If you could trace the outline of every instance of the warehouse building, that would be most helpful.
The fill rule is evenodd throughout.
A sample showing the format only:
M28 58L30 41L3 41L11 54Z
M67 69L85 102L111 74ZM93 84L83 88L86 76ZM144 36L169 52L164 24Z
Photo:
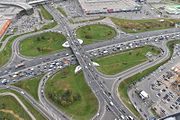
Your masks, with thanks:
M138 4L133 0L79 0L79 2L85 14L94 14L105 13L109 13L124 12L137 11L141 9L141 6Z

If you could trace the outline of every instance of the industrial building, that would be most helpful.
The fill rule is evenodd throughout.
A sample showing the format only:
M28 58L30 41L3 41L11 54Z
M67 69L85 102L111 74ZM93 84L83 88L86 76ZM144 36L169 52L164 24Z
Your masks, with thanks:
M136 11L141 9L141 6L138 4L133 0L79 0L79 2L85 14L91 14L108 13L112 13L121 12Z

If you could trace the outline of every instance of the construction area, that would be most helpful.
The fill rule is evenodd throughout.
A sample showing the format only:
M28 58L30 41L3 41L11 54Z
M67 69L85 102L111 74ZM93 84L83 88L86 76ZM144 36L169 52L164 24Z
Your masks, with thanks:
M173 113L177 113L179 111L180 99L180 68L180 63L175 66L171 68L171 70L164 75L162 77L160 81L159 82L159 87L163 88L163 86L165 86L164 89L161 90L161 94L157 94L158 96L162 96L164 93L164 97L157 102L153 105L153 109L155 110L157 114L161 116L165 116L170 114Z

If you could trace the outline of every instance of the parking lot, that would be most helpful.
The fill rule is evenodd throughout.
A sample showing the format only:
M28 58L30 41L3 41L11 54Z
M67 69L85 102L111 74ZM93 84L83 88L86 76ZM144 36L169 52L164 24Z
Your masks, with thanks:
M141 79L141 81L139 82L134 86L129 94L131 97L132 102L138 111L140 111L144 117L151 116L155 116L152 111L156 112L157 117L161 117L165 116L170 115L173 113L175 113L179 112L180 103L179 90L179 86L177 82L178 82L179 78L179 73L173 71L172 68L180 65L179 61L180 55L180 46L178 45L176 45L175 49L174 47L175 52L173 55L172 59L166 64L160 67L155 71L148 76ZM142 99L139 95L140 91L145 91L148 95L149 96L145 99Z

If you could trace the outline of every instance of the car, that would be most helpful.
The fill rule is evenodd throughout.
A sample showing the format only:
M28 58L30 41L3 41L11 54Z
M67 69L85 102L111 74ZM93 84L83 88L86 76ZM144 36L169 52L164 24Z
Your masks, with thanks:
M23 91L19 92L24 95L24 92Z
M115 104L111 101L110 100L110 105L113 106Z
M129 120L133 120L135 119L131 116L128 116L128 118Z
M106 104L106 107L107 111L110 111L110 109Z
M159 97L162 95L159 93L157 93L156 96Z
M121 117L120 115L121 119L123 119L124 120L125 118L122 114Z

